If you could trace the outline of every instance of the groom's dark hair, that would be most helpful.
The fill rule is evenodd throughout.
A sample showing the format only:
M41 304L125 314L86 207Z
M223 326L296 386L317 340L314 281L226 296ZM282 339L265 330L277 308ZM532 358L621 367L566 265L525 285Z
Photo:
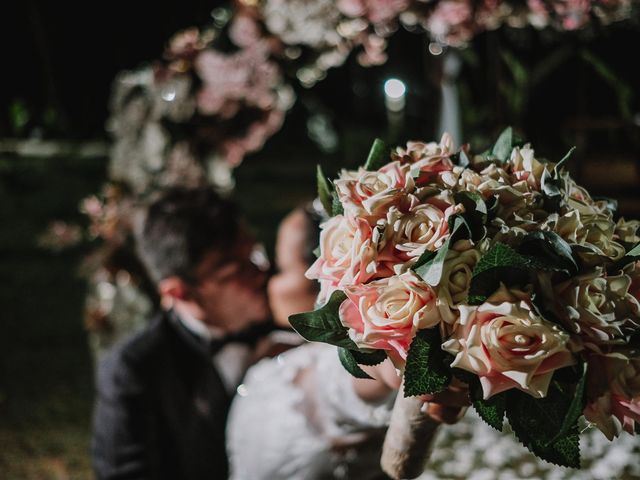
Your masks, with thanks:
M139 255L151 278L156 283L171 276L176 276L191 281L193 272L205 255L212 250L224 251L232 247L239 235L239 224L238 211L234 203L221 197L210 188L187 189L183 188L174 188L166 192L159 198L148 206L135 230L136 245Z

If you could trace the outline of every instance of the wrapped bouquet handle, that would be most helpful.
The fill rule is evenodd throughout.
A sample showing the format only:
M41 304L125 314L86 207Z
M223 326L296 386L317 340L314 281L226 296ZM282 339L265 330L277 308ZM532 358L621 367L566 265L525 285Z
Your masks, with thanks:
M425 402L415 397L404 397L404 390L400 388L394 404L390 424L384 441L381 459L381 466L384 472L395 480L406 479L414 479L423 473L427 461L430 455L437 430L440 423L434 420L424 412Z

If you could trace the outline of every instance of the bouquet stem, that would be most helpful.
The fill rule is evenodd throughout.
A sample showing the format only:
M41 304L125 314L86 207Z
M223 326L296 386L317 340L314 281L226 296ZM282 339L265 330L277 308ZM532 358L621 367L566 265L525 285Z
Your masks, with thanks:
M424 402L414 397L405 398L401 387L396 398L389 427L384 441L381 459L381 466L384 472L395 480L406 479L413 479L422 474L431 452L433 443L439 424L422 411Z

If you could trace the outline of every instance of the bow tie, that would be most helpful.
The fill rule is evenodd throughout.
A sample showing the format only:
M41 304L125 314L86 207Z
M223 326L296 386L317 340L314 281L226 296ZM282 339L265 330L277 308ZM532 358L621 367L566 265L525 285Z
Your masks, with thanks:
M270 322L253 325L239 332L231 333L219 338L214 338L209 341L209 354L214 355L220 351L225 345L232 343L241 344L253 347L258 340L274 330L276 325Z
M209 353L212 357L216 354L225 346L230 343L238 343L233 340L231 335L229 335L219 338L215 338L209 341L208 345Z

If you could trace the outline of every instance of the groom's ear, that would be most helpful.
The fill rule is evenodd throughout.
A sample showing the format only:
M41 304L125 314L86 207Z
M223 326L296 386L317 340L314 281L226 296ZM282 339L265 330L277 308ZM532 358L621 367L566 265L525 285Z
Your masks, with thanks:
M181 301L188 300L189 296L189 289L184 280L176 276L171 276L160 281L157 286L161 301L164 306L171 305L176 301Z

